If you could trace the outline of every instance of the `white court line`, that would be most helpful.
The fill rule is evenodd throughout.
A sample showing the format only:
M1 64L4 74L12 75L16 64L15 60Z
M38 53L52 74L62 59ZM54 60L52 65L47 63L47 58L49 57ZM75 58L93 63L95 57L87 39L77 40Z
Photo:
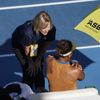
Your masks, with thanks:
M23 77L23 76L22 72L14 72L14 74L19 76L22 77Z
M100 45L90 45L92 46L87 46L77 47L75 48L79 50L84 49L91 49L96 48L100 48ZM0 55L0 58L7 57L15 56L15 54L3 54L5 55ZM47 50L47 54L49 52L54 52L56 50Z
M78 3L86 2L95 1L99 1L97 0L75 0L71 1L66 1L58 2L46 3L36 4L26 5L12 6L4 7L0 7L0 10L10 10L15 9L28 8L38 7L47 6L60 5L65 4Z
M100 46L100 45L92 45L90 46L85 46L75 48L80 50L81 49L88 49L99 48Z

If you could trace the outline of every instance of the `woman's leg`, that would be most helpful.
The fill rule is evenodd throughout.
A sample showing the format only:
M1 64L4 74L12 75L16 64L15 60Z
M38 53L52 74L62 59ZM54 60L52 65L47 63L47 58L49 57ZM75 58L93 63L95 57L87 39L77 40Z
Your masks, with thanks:
M44 72L43 74L44 70L43 72L44 62L44 58L42 58L41 63L41 70L38 70L38 72L36 76L35 77L35 81L34 79L35 86L37 90L37 92L47 92L47 90L45 88L45 83Z
M14 48L14 50L15 54L21 65L22 69L23 77L22 82L28 84L32 89L33 85L33 80L34 82L33 78L34 79L32 75L31 77L27 70L28 66L29 68L29 63L28 59L23 50L23 49ZM31 59L31 61L32 61L32 60Z

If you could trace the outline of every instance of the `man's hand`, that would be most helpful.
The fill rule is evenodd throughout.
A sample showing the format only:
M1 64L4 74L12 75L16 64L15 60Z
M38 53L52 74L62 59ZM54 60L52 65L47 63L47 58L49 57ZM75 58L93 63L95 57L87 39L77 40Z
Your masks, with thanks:
M82 67L77 60L72 60L71 62L71 66L78 69L82 70Z

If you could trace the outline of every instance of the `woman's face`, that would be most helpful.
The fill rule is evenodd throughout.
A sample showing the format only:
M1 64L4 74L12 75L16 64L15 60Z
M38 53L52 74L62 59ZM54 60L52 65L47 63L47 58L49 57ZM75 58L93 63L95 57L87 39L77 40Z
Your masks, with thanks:
M45 27L41 26L39 30L43 35L47 35L50 29L50 23L49 21Z

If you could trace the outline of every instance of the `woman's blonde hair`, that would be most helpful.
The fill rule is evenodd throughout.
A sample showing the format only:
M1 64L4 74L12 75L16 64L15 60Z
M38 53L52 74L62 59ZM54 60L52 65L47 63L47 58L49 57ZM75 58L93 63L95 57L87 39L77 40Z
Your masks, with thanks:
M50 17L48 13L44 11L42 11L38 13L33 20L32 27L35 32L36 30L36 33L39 33L39 29L42 28L48 27L47 26L49 21L50 25L50 30L52 27L52 22Z

